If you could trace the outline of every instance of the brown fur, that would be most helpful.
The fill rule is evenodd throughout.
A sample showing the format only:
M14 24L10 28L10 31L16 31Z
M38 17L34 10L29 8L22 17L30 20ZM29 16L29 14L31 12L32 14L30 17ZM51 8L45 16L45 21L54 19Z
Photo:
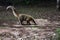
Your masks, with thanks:
M13 6L8 6L7 9L11 8L14 15L14 16L18 18L20 24L21 23L23 25L24 25L23 21L26 21L27 23L27 25L31 25L30 21L31 22L33 22L36 26L36 24L33 17L29 15L23 14L21 14L17 13L17 12Z
M23 22L24 21L26 21L28 25L31 25L30 21L31 22L33 22L36 26L36 24L33 17L29 15L24 14L20 14L20 16L19 16L21 24L24 25Z

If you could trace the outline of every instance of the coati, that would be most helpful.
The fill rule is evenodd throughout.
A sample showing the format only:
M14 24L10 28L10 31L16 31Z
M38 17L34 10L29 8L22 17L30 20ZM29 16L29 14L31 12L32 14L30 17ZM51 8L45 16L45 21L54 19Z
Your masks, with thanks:
M33 17L29 15L25 14L21 14L17 13L16 9L12 6L8 6L6 9L8 10L9 8L12 9L13 14L17 19L18 17L19 23L20 24L21 22L22 25L26 25L22 22L25 21L27 22L27 25L31 25L30 21L31 22L33 22L36 26L36 24Z

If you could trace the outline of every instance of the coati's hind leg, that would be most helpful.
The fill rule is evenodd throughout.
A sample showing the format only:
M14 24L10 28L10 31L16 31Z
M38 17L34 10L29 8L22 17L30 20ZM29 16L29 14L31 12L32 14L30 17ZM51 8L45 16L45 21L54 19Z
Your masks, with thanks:
M20 21L20 20L16 23L20 25L21 24L23 24L22 21Z
M18 21L17 24L20 24L20 19L18 17Z
M24 22L24 18L22 16L18 19L20 20L20 24L23 25L24 25L23 20Z
M22 22L24 21L22 20L20 21L22 25L26 25Z

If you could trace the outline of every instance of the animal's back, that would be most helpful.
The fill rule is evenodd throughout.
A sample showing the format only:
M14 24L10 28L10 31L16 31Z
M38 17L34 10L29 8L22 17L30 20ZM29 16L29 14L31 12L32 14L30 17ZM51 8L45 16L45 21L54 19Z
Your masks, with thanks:
M21 20L23 20L34 19L32 16L24 14L20 14L19 16Z
M21 14L18 16L22 17L20 16L25 17L29 17L34 18L30 15L25 14Z

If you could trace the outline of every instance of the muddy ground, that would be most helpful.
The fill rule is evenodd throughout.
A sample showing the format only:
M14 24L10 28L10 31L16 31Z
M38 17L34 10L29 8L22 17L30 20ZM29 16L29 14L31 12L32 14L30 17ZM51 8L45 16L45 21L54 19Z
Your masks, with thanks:
M12 11L8 12L5 10L6 6L5 8L3 7L4 8L0 10L0 27L1 25L0 32L0 39L3 40L55 40L55 35L56 37L55 31L56 27L60 26L60 12L53 6L51 7L16 7L16 9L19 13L23 14L21 13L26 14L32 15L35 19L35 23L36 22L38 26L34 25L32 26L28 25L28 28L26 25L22 25L22 26L17 24L18 21L17 18L15 18L11 12ZM42 27L44 28L41 28Z

